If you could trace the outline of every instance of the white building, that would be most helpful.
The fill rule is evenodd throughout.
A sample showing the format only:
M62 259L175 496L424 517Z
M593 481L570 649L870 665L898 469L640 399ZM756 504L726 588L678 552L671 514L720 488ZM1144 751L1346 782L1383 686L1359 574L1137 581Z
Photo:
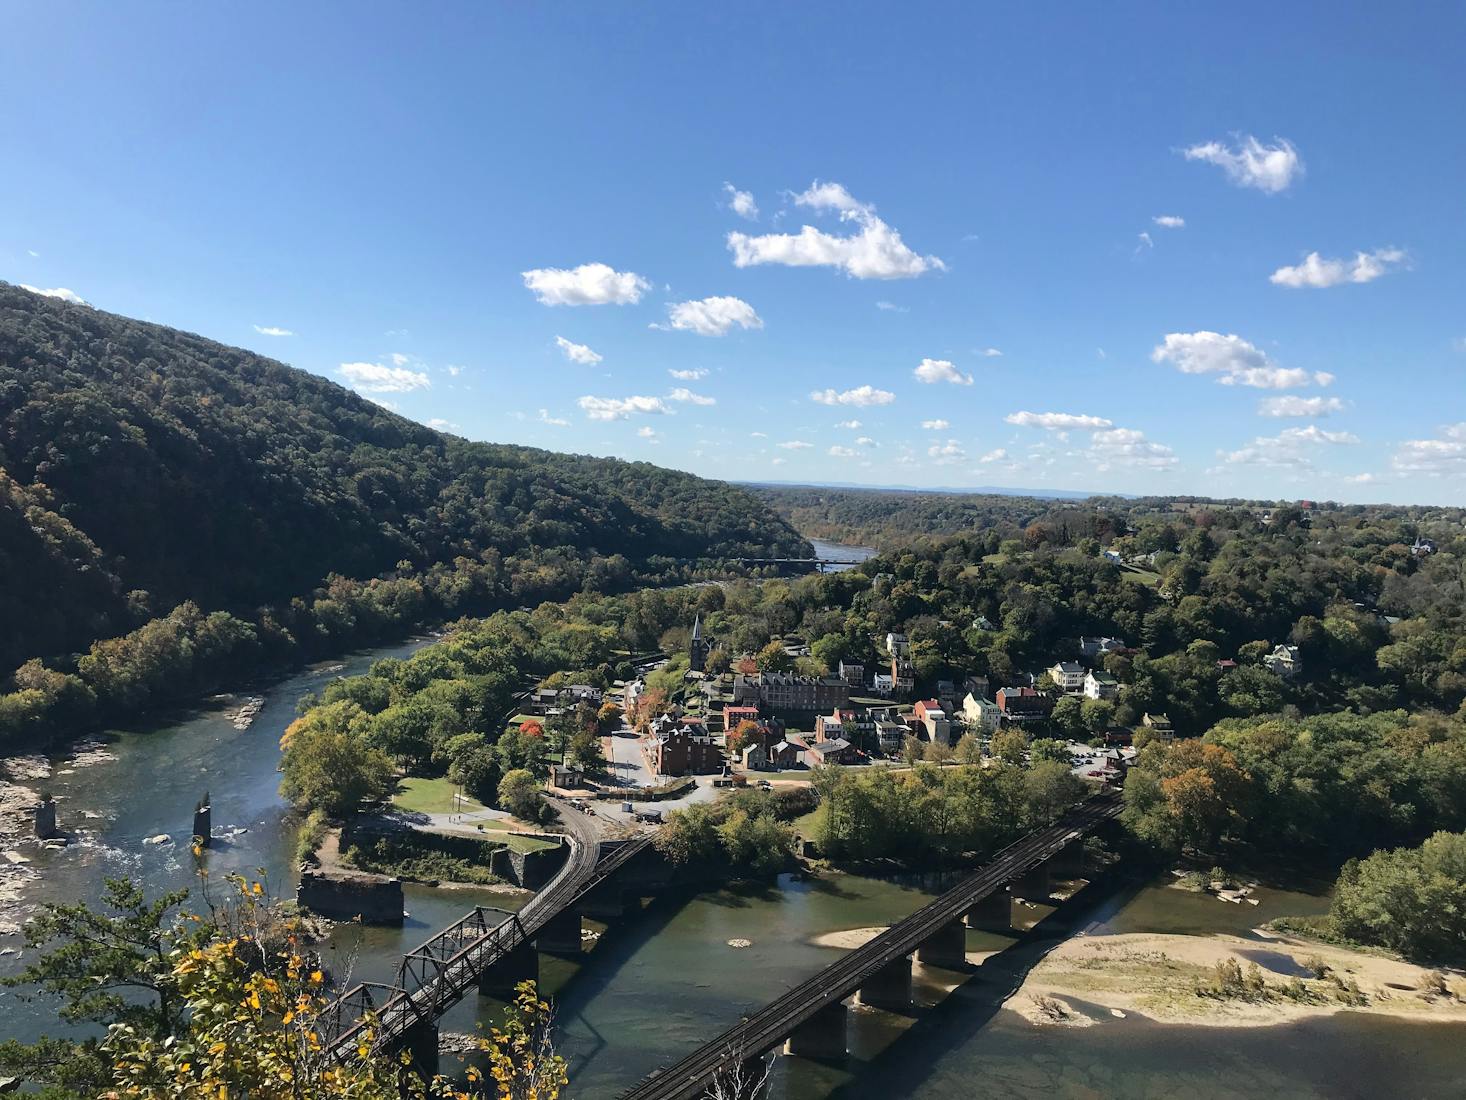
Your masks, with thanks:
M1083 687L1083 693L1086 697L1097 700L1114 698L1118 691L1118 683L1115 678L1105 673L1091 670L1085 676Z
M1057 687L1067 695L1077 695L1083 693L1085 680L1085 669L1076 662L1060 661L1047 670Z
M975 732L989 736L997 730L1001 713L995 701L969 692L963 700L963 715L970 728Z

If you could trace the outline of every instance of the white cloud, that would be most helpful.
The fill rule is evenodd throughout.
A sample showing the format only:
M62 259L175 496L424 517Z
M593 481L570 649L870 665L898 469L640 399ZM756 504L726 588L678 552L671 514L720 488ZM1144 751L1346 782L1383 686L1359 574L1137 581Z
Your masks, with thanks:
M924 358L913 372L917 380L926 384L934 384L942 382L960 385L973 385L973 375L961 373L950 361Z
M754 431L750 433L750 437L757 438L767 438L768 436L767 432L758 431Z
M723 186L729 208L736 214L748 220L757 220L759 213L755 198L751 192L740 190L730 183L725 182Z
M650 287L649 281L640 275L630 272L618 272L604 263L589 263L570 269L549 268L528 270L522 273L523 284L533 292L540 303L551 306L564 305L573 306L611 304L636 304Z
M699 368L692 369L669 369L668 374L675 379L685 381L695 381L706 377L709 373L707 369Z
M785 464L786 460L782 457L775 457L770 460L770 464L774 466L779 466Z
M1350 475L1343 478L1345 482L1356 484L1371 484L1382 483L1384 479L1376 474L1367 472L1354 475Z
M1271 283L1291 288L1325 288L1347 283L1361 284L1370 282L1407 261L1409 257L1402 249L1385 248L1369 252L1357 252L1352 260L1336 259L1323 259L1318 252L1310 252L1299 265L1279 267L1270 277Z
M1317 396L1305 398L1294 395L1263 398L1258 405L1258 415L1277 418L1310 418L1327 416L1335 412L1341 412L1344 408L1344 402L1336 397L1325 397Z
M656 438L657 434L655 430L649 426L643 426L637 429L637 436L646 439L652 439Z
M875 303L877 309L881 311L890 312L909 313L909 308L904 306L900 306L892 302L885 300L880 300Z
M27 255L31 258L39 258L41 254L37 251L32 249L27 249Z
M389 357L394 365L399 367L406 366L411 360L409 356L401 353L391 353Z
M856 438L855 443L860 446L875 446L876 442L872 437L864 436Z
M566 419L551 416L547 409L542 408L538 412L538 420L542 423L553 426L562 427L567 427L571 423Z
M1257 437L1247 446L1222 455L1227 464L1253 465L1304 470L1313 468L1312 456L1307 452L1316 447L1334 445L1354 445L1360 442L1359 437L1347 432L1333 432L1321 429L1316 425L1285 429L1275 437Z
M849 419L837 423L836 427L844 429L857 430L862 427L862 422L857 419Z
M449 364L444 368L451 377L457 377L463 373L464 369L462 366Z
M567 360L578 364L590 366L601 362L604 358L586 345L573 342L566 338L557 335L554 341Z
M436 430L443 431L458 431L460 427L458 424L442 418L433 418L427 421L427 426Z
M45 289L25 284L20 284L21 288L36 294L47 297L54 298L80 305L91 305L73 291L67 288L61 287Z
M1053 413L1055 412L1037 413L1026 411L1019 411L1005 417L1006 422L1017 426L1034 427L1052 431L1063 431L1079 429L1102 429L1112 427L1112 421L1105 418L1084 414Z
M1234 148L1215 141L1194 145L1182 151L1186 159L1209 163L1222 167L1230 181L1239 186L1250 187L1269 193L1280 193L1303 174L1304 168L1301 158L1292 144L1285 139L1275 138L1276 144L1268 146L1249 134Z
M623 420L634 414L665 415L672 411L660 397L636 395L623 398L611 398L592 396L581 396L576 402L589 419L601 421Z
M989 464L994 462L1003 461L1008 458L1008 452L1002 448L997 448L986 453L981 456L978 461L984 464Z
M426 372L414 371L401 366L388 366L373 363L358 362L340 364L338 372L347 379L354 388L364 393L401 393L430 387L431 382Z
M987 347L980 353L985 357L993 358L1003 356L1003 352L999 349L995 347Z
M738 298L727 296L717 296L668 305L669 326L661 326L680 331L689 331L706 336L723 336L735 325L744 329L761 329L764 323L750 304Z
M829 448L828 454L833 457L844 458L853 458L858 457L858 452L851 448L839 445L834 445Z
M859 230L851 236L835 236L805 224L798 234L769 234L756 237L733 231L727 235L727 246L733 254L735 267L745 267L772 263L790 266L832 266L855 278L912 278L933 270L945 270L945 263L935 256L921 256L905 245L899 233L878 217L873 206L856 201L841 184L816 182L806 191L794 197L795 204L819 212L837 212L841 220L853 223Z
M929 419L921 422L921 427L926 430L944 431L950 428L950 422L944 419Z
M1101 472L1117 465L1162 469L1175 466L1179 461L1171 447L1147 440L1142 431L1126 428L1114 428L1092 432L1087 456Z
M878 389L867 384L844 391L837 391L832 388L811 392L810 396L815 402L826 405L848 405L865 407L891 404L895 399L895 393Z
M716 399L712 397L698 394L684 387L679 387L672 390L668 395L668 400L684 403L689 403L701 406L710 406L716 404Z
M293 331L281 327L273 326L261 326L256 324L252 326L258 334L275 337L287 337L295 335Z
M964 460L967 453L957 440L948 439L944 442L934 443L928 447L927 454L936 464L943 465L954 464Z
M1315 384L1326 387L1335 377L1327 372L1311 372L1298 368L1277 367L1264 352L1248 341L1234 334L1225 335L1204 330L1191 333L1169 333L1161 344L1152 349L1151 359L1157 363L1169 362L1182 372L1190 374L1218 374L1218 383L1268 389L1290 389Z
M1143 231L1138 234L1138 240L1137 251L1139 251L1140 247L1153 248L1154 244L1149 232Z
M1466 421L1441 428L1440 438L1411 440L1401 443L1392 459L1393 469L1402 473L1441 476L1466 477Z
M813 444L802 440L791 440L776 444L777 447L787 450L800 450L813 448Z
M1186 223L1183 217L1172 215L1159 215L1152 218L1153 224L1161 228L1174 229L1183 228Z

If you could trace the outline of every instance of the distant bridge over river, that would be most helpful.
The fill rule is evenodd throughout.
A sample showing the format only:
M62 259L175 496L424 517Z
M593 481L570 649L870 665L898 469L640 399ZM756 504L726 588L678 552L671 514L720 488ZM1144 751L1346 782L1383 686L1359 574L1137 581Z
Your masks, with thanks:
M622 1100L684 1100L704 1096L722 1075L728 1075L784 1043L788 1053L820 1058L842 1058L846 1052L846 998L856 994L862 1003L885 1008L908 1009L911 1003L913 952L919 961L953 968L965 965L965 925L1009 927L1012 907L1007 887L1012 882L1014 896L1047 898L1049 868L1082 869L1082 839L1119 813L1123 805L1118 795L1107 793L1093 797L1052 826L1035 831L999 852L991 861L943 895L778 998L673 1065L657 1070L623 1095ZM760 1072L750 1072L742 1080L759 1080Z

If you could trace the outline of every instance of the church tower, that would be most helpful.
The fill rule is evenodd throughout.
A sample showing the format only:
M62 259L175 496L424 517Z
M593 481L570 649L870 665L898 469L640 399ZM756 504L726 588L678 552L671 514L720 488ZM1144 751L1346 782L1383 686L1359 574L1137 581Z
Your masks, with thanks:
M705 671L706 660L711 648L711 643L703 638L700 622L700 614L695 619L691 635L689 650L689 667L691 671L701 672Z

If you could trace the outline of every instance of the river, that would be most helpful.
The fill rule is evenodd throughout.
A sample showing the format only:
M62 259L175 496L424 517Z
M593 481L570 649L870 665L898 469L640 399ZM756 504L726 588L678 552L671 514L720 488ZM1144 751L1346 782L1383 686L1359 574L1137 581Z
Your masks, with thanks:
M878 551L874 548L840 543L811 537L809 541L813 547L815 557L823 561L855 562L859 563L877 555ZM827 571L838 572L854 568L851 564L828 565Z
M1157 1024L1135 1017L1078 1028L1038 1027L997 1006L1056 936L1144 931L1179 933L1240 932L1277 914L1319 912L1327 902L1316 895L1263 891L1259 908L1231 906L1155 884L1082 904L1045 938L1018 941L972 932L969 950L1004 949L948 997L932 982L943 975L917 968L918 999L938 1004L907 1017L863 1009L852 1012L852 1059L842 1067L780 1059L773 1094L788 1100L835 1096L964 1100L971 1097L1075 1100L1187 1096L1189 1100L1269 1100L1287 1097L1431 1097L1466 1095L1466 1027L1400 1022L1348 1013L1274 1028L1193 1028ZM608 1098L737 1021L739 1016L834 960L838 950L810 942L823 933L888 923L916 909L942 886L932 878L897 881L835 875L659 899L610 930L581 962L542 959L543 987L555 997L574 1098ZM336 675L362 672L379 657L407 655L424 643L418 640L351 656L334 666L304 671L256 692L265 702L251 729L239 732L225 716L241 699L222 700L144 731L119 732L102 760L72 770L63 765L47 785L58 799L63 827L81 834L66 851L37 853L23 902L96 900L106 875L129 877L153 892L194 884L186 841L193 804L208 789L212 795L216 833L245 829L207 854L212 873L262 871L282 896L294 894L293 838L278 790L278 741L300 698ZM333 947L335 973L377 979L389 978L399 953L479 903L505 905L503 894L408 888L409 923L402 929L343 929ZM48 1004L0 990L0 1037L29 1038L58 1029ZM448 1014L445 1029L464 1031L495 1016L495 1003L470 999ZM143 839L163 832L176 839L171 845L146 845ZM14 973L24 961L0 957L0 973Z

